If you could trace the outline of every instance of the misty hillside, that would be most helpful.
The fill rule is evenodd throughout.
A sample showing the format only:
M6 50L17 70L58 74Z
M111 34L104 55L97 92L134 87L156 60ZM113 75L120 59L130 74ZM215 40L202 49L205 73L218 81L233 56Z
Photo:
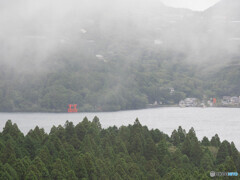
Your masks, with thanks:
M220 97L224 95L240 95L238 78L240 74L237 66L239 62L240 29L239 4L238 0L223 0L204 12L196 12L185 9L170 8L155 0L147 1L143 0L119 1L104 0L97 4L95 0L88 1L84 0L78 1L74 0L68 1L46 1L36 2L28 1L1 2L0 11L0 69L0 111L66 111L68 104L76 103L81 111L104 111L143 108L156 101L161 102L166 105L175 104L185 97ZM175 94L169 94L170 87L175 89Z
M240 15L239 9L240 7L240 2L236 0L221 0L220 2L213 6L208 9L205 13L209 15L207 16L215 17L215 18L217 17L234 21L239 21Z

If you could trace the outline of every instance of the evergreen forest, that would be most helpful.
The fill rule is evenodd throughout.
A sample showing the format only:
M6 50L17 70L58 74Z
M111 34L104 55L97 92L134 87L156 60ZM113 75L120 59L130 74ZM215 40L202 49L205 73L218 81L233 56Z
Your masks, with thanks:
M103 129L97 116L91 122L85 117L82 122L75 125L67 120L64 126L53 126L48 134L42 129L37 126L25 135L19 130L17 124L13 124L11 120L7 121L3 130L0 134L0 179L7 180L35 180L33 179L75 180L79 179L84 180L90 179L91 180L99 179L106 180L136 179L149 180L157 179L174 180L201 180L212 179L210 176L210 171L221 172L240 172L240 154L233 142L221 141L217 134L210 139L205 137L201 140L198 139L193 127L187 132L180 127L172 132L171 137L157 129L149 129L141 124L137 118L133 125L117 127L116 126ZM230 177L224 177L225 180Z

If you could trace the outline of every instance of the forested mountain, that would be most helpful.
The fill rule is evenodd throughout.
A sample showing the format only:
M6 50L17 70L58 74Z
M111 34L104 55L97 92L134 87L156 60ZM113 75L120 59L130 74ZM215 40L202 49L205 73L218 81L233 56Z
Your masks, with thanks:
M39 2L27 1L1 1L0 22L0 111L41 111L66 112L68 104L78 104L79 111L107 111L142 108L156 101L166 105L175 104L185 97L220 97L224 95L234 95L239 96L239 73L236 66L239 62L239 35L240 25L238 17L238 0L222 1L203 12L196 12L184 9L170 8L155 0L148 1L144 0L118 1L102 0L102 3L95 3L95 0L89 1L58 1L54 0L50 2L46 0ZM169 93L169 88L174 88L174 94Z
M72 179L101 179L105 180L110 179L157 179L174 180L189 179L193 180L206 179L211 179L210 175L210 171L221 172L240 172L240 155L233 142L221 141L217 134L209 140L206 136L200 142L197 138L193 127L187 133L180 127L172 132L171 138L157 129L149 130L146 126L142 126L137 118L133 125L117 127L110 127L104 130L96 116L91 122L86 117L76 125L67 121L64 126L53 127L48 135L44 130L37 127L33 130L30 130L26 136L19 130L16 124L12 124L10 120L6 122L5 126L0 134L0 179Z

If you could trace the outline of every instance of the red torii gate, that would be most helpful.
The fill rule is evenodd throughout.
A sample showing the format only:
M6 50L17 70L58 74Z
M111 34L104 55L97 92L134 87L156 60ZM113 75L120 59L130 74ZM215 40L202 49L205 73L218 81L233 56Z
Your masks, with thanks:
M69 104L68 112L70 113L77 112L78 112L77 108L77 104ZM73 106L73 110L72 108Z
M216 104L216 98L213 98L213 104Z

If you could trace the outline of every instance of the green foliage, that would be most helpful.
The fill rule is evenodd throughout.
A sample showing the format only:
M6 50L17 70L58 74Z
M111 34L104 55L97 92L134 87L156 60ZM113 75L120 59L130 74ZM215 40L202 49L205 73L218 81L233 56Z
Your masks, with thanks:
M71 170L67 172L66 176L66 180L78 180L78 179L75 174L73 170Z
M197 75L197 68L184 62L184 57L177 52L176 53L163 50L155 51L155 49L149 50L149 52L139 51L138 56L133 58L128 55L136 50L135 46L132 50L127 48L123 53L129 57L122 56L122 51L114 55L109 55L109 62L105 63L92 58L96 54L85 54L86 52L77 53L79 50L75 51L68 49L52 58L47 67L53 67L55 68L46 69L42 72L35 72L28 74L21 72L12 73L12 69L7 65L0 66L1 75L0 94L0 111L31 111L66 112L69 104L78 104L79 111L116 111L120 110L145 108L147 104L151 104L156 101L165 105L169 105L178 104L180 100L186 97L194 97L201 98L205 93L205 87L206 81L204 81ZM174 93L170 93L169 87L175 89Z
M86 179L88 178L88 174L85 166L83 154L82 156L81 154L78 156L77 157L74 164L74 169L76 173L77 178L82 179L82 178L86 178Z
M175 129L172 133L171 138L174 146L175 144L175 146L179 145L180 142L180 138L178 133Z
M225 163L225 171L228 172L236 172L237 171L236 166L232 158L232 157L227 156L224 165Z
M15 130L20 136L22 133L8 121L0 139L1 144L0 157L0 179L65 179L73 180L80 179L84 180L91 179L151 179L209 179L209 171L237 171L239 168L239 163L240 155L234 144L226 141L221 142L216 134L210 143L205 136L200 143L193 128L191 128L187 134L181 127L173 131L171 138L167 135L156 129L148 130L147 126L142 126L137 118L133 125L103 129L98 118L95 116L92 122L85 117L82 122L79 122L76 126L71 122L67 121L64 127L60 126L52 128L50 133L46 134L43 129L36 128L20 138L14 135ZM17 153L23 156L17 156L16 149L20 152ZM18 143L23 142L24 144Z
M214 136L213 136L210 142L210 143L212 146L219 147L220 145L220 139L217 134Z
M32 170L30 170L27 174L25 178L27 180L38 180L38 178Z
M32 163L37 169L40 173L40 179L49 179L50 177L49 173L45 165L39 157L37 156L32 162Z
M205 136L204 135L202 142L203 145L206 146L210 146L210 143L207 137Z
M24 159L19 160L21 159L17 159L14 165L15 166L13 166L16 171L19 178L20 179L24 179L25 176L27 172L27 167L24 165L23 160Z
M18 179L18 175L16 171L12 166L7 163L6 164L5 163L3 167L5 174L6 172L6 176L10 177L12 177L8 179Z
M214 161L214 160L208 152L205 152L203 155L202 160L201 158L200 164L203 169L207 171L209 171L213 170L214 164L213 165Z
M53 179L59 180L61 179L65 179L66 175L66 173L61 160L60 159L56 159L56 161L54 162L52 166L51 177Z
M189 137L187 136L184 142L183 141L182 149L182 153L188 155L186 156L190 157L191 149L191 142Z
M216 159L216 163L219 164L226 162L225 161L225 160L229 154L227 145L226 140L224 144L224 142L222 143L221 144L218 151Z

